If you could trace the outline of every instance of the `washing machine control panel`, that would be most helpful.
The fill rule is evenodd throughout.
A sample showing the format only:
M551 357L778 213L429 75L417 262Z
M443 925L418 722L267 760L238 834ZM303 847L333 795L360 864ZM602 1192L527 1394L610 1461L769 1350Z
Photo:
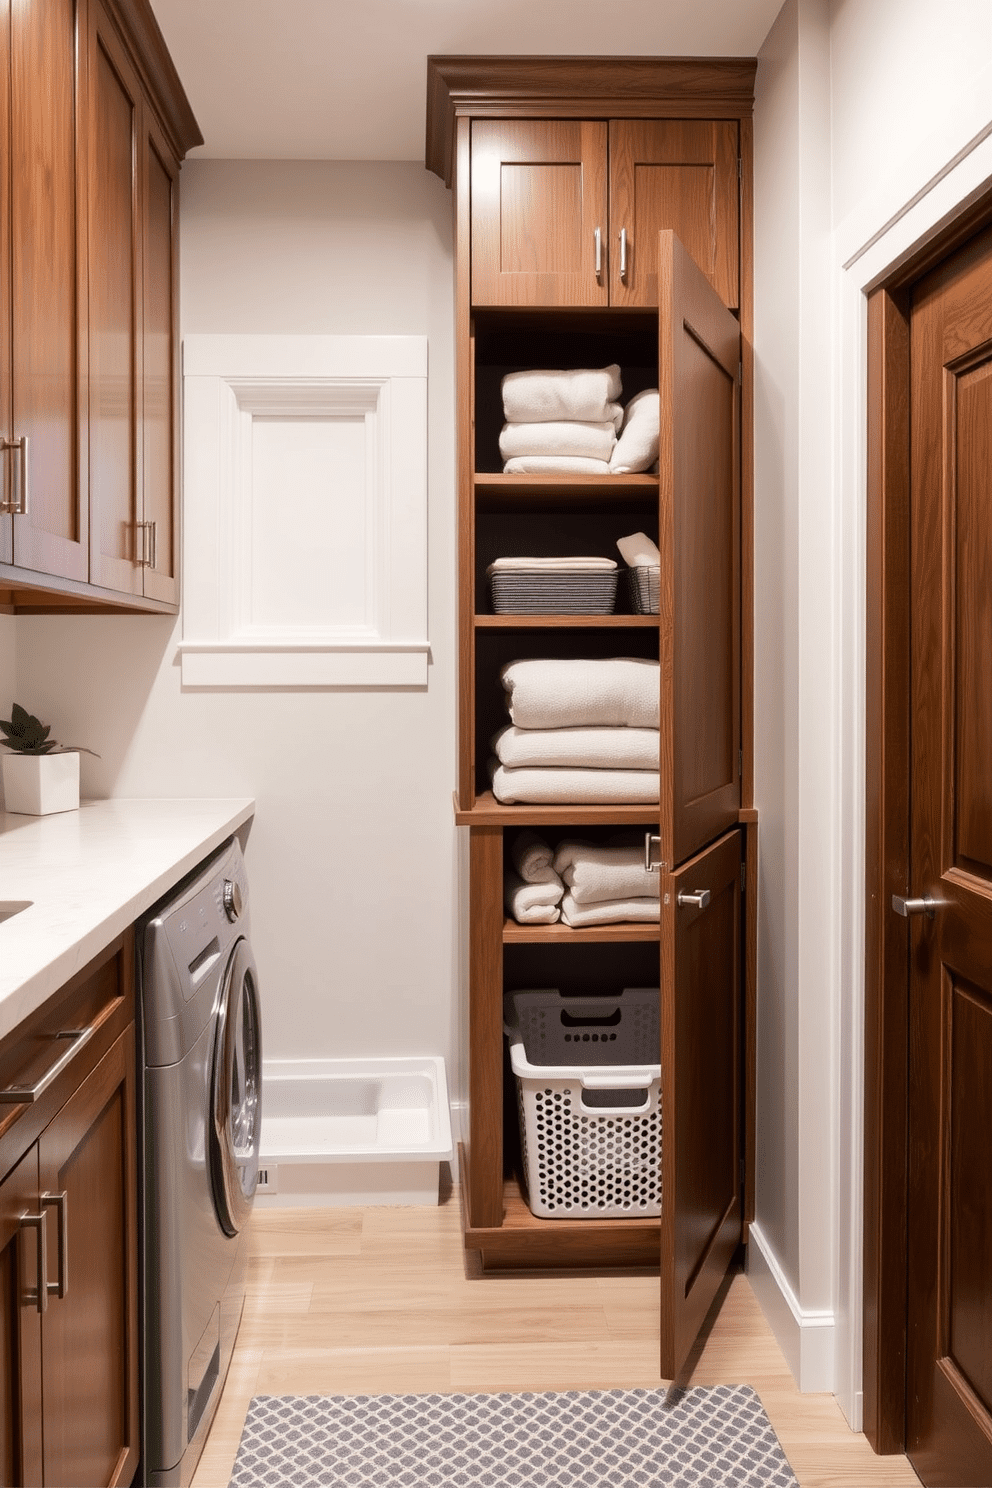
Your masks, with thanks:
M233 922L240 917L243 907L243 898L241 888L237 880L227 879L223 884L223 906L228 919Z

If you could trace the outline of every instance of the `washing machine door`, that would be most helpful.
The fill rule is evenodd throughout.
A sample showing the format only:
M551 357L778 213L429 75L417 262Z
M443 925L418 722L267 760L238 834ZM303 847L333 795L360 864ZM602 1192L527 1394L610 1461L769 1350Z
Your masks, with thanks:
M250 1213L258 1178L261 1125L261 1038L257 975L248 940L237 941L222 981L217 1007L211 1093L210 1165L215 1206L219 1222L226 1235L235 1236L245 1224Z

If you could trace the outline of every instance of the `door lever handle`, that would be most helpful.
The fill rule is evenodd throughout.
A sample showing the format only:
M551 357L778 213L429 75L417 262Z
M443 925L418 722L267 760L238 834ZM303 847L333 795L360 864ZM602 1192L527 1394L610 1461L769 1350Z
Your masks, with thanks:
M930 919L934 918L936 910L940 903L928 895L916 898L893 895L891 902L894 911L905 918L924 913Z

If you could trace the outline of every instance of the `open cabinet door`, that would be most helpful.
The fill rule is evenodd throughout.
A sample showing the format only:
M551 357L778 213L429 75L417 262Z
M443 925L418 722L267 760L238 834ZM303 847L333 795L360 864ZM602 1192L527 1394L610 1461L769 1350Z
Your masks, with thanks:
M674 1379L689 1352L741 1237L742 1209L742 926L740 794L740 338L738 324L672 232L660 233L659 356L660 428L659 474L661 765L660 803L662 1070L661 1375Z

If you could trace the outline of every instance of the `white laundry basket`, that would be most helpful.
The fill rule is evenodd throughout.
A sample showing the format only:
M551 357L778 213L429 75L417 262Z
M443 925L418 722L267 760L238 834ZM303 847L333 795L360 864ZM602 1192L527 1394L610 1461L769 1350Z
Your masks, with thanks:
M563 998L556 989L510 993L504 1001L505 1025L510 1044L511 1067L516 1078L523 1159L530 1211L542 1218L582 1218L655 1217L661 1213L661 1153L660 1064L646 1059L620 1064L608 1063L615 1047L634 1057L658 1051L658 989L626 989L617 998ZM539 1043L545 1063L530 1063L525 1042ZM557 1057L574 1059L582 1051L583 1063L551 1062Z

